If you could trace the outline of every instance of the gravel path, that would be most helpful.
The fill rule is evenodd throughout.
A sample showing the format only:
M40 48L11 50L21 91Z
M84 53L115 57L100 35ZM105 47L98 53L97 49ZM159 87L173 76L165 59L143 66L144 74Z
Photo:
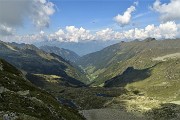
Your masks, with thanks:
M88 120L144 120L142 117L138 117L134 115L118 109L93 109L89 110L84 110L79 112Z

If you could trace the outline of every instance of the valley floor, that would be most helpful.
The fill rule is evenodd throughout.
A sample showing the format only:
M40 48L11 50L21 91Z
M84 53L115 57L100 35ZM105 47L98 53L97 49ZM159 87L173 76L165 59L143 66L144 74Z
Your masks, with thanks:
M116 109L107 108L103 109L99 109L83 110L79 112L88 120L143 120L146 119L141 116L137 116L133 114L132 114L120 109Z

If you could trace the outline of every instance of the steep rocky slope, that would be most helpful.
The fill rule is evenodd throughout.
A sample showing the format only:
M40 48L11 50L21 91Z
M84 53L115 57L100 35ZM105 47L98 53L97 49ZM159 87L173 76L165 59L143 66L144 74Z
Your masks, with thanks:
M24 78L24 77L20 71L5 61L1 59L0 60L0 119L7 120L17 119L24 120L50 120L48 119L55 120L65 120L63 119L71 120L75 120L75 119L79 120L84 119L81 115L78 114L78 112L63 105L58 102L55 97L54 97L48 93L36 87Z

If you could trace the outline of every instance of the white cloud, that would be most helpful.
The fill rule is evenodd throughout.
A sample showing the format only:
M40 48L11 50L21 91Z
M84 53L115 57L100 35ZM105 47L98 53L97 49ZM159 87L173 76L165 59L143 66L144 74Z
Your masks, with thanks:
M30 20L35 26L39 28L48 27L50 22L50 16L55 12L54 5L52 2L48 2L47 0L0 0L0 24L1 26L5 26L7 28L15 28L18 26L23 26L24 20Z
M96 39L105 40L112 40L110 39L114 38L115 33L112 29L108 28L106 28L106 29L98 31L98 33L97 31L95 37L96 35Z
M31 2L32 4L31 0L0 0L0 23L4 25L11 26L13 26L22 25L23 23L24 16L28 15L27 14L30 10Z
M14 29L10 27L8 27L4 25L0 25L0 35L5 36L13 35L14 31Z
M180 20L180 11L179 13L180 9L180 0L170 0L170 1L169 3L165 3L163 4L159 1L161 0L156 0L153 5L152 8L153 10L159 13L160 13L160 19L164 22L171 21Z
M30 15L31 20L32 18L33 23L35 26L40 28L45 27L49 27L50 20L50 16L54 14L55 10L54 8L54 4L52 2L48 2L45 0L32 0L35 1L31 4L33 4L31 8L31 12L32 12Z
M135 39L144 39L148 37L152 37L157 39L161 39L176 38L176 35L177 37L179 33L178 32L178 28L177 26L179 25L175 24L175 22L167 22L163 24L161 24L158 26L153 25L155 24L149 25L143 29L137 29L137 28L129 30L130 31L125 31L123 34L125 35L124 38Z
M90 35L90 31L85 29L81 27L82 28L77 28L74 26L66 26L65 30L64 31L61 29L60 29L56 32L55 33L50 35L50 39L53 40L51 39L55 39L59 41L74 42L78 42L80 39L80 41L85 40L90 40L94 39L94 37L91 33Z
M51 41L56 40L62 42L79 42L89 40L105 40L103 41L110 40L121 40L130 41L136 39L144 39L148 37L150 37L158 39L162 39L175 38L180 37L180 24L175 24L177 23L171 21L169 22L163 23L157 26L153 25L155 24L148 25L144 28L139 29L139 28L132 29L124 31L115 31L109 28L104 29L96 32L97 33L92 33L92 32L81 27L79 28L74 27L76 26L67 26L63 29L59 29L59 30L53 33L49 34L44 33L44 31L41 31L41 32L37 34L27 35L21 36L15 35L12 37L5 37L4 40L10 40L18 42L32 43L46 40Z
M83 28L77 28L73 26L67 26L65 30L65 33L61 28L61 30L55 33L56 35L58 32L58 36L56 36L56 37L58 40L60 35L60 38L64 38L64 40L64 41L75 42L81 41L84 40L116 40L114 39L123 40L129 40L140 39L144 39L148 37L153 37L157 39L161 39L176 38L179 34L180 36L180 32L178 32L180 28L180 26L174 22L170 21L172 22L168 22L158 25L160 26L155 26L154 24L146 26L144 29L137 29L139 28L131 29L126 31L118 32L120 31L115 31L109 28L104 29L96 32L97 33L92 34L90 31ZM59 39L62 40L63 40L63 39ZM82 37L83 36L85 37Z
M175 23L175 22L170 21L172 22L168 22L158 25L160 26L155 26L154 24L146 26L144 29L137 29L139 28L132 29L125 31L120 32L116 31L112 31L114 30L108 28L97 32L95 36L96 39L101 40L114 40L112 39L126 40L143 39L147 38L148 37L152 37L158 39L162 39L175 38L179 36L180 36L180 25Z
M114 20L119 24L122 26L128 25L130 23L131 19L132 14L131 16L132 12L134 12L136 10L135 5L134 7L133 5L129 7L123 14L123 15L118 14L118 15L114 17ZM135 2L137 3L133 3L136 5L138 5L138 2Z

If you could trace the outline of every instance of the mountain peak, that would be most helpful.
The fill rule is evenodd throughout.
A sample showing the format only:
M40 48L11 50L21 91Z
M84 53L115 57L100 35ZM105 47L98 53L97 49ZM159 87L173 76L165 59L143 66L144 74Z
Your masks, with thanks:
M154 38L149 37L143 40L143 41L147 42L156 41L156 39Z

